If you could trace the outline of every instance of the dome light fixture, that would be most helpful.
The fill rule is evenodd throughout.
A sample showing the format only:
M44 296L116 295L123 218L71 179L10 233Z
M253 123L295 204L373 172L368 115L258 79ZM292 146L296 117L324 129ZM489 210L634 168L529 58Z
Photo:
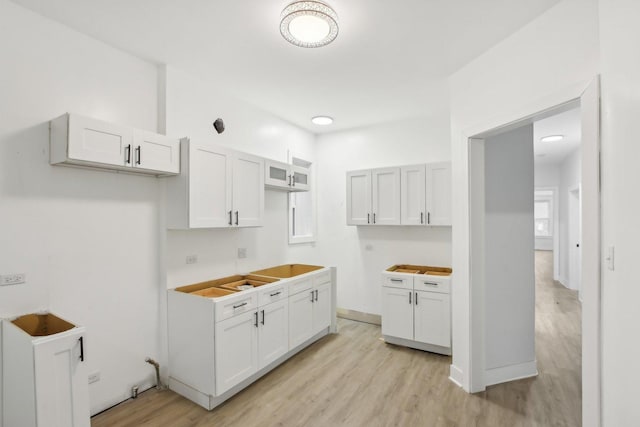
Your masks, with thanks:
M327 4L318 0L311 1L294 1L284 8L281 14L280 31L283 37L289 42L300 47L311 48L322 47L332 42L338 36L338 17L335 11Z
M311 119L312 123L317 124L315 125L320 125L324 126L325 125L329 125L333 123L333 118L328 116L316 116Z
M554 142L561 141L563 138L564 140L564 135L550 135L548 136L543 137L539 140L542 142Z

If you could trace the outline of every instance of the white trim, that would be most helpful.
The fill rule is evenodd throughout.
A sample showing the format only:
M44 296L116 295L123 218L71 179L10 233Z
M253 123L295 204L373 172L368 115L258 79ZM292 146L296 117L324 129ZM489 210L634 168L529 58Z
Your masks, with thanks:
M535 376L538 376L537 363L534 359L534 361L513 365L490 369L486 369L484 375L485 381L485 385L488 386Z
M450 380L457 385L462 388L463 388L462 382L463 384L464 375L463 371L455 365L451 364L450 367L450 373L449 380Z

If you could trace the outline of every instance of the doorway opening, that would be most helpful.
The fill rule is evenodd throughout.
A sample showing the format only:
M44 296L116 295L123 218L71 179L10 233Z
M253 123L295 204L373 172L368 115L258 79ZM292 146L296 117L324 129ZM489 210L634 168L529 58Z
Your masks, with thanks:
M485 390L487 386L536 376L540 367L540 376L531 382L534 386L556 363L538 365L536 355L535 235L534 192L536 187L557 187L556 204L565 217L558 220L553 233L559 235L559 250L544 257L550 268L544 278L560 291L577 294L568 288L572 285L580 287L584 302L580 310L569 310L574 315L579 312L583 315L571 328L576 334L576 350L568 357L583 362L574 364L577 380L572 380L583 411L573 408L579 419L600 419L600 266L599 121L599 86L597 78L579 98L509 124L480 133L468 139L469 185L470 320L471 324L470 345L470 388L472 392ZM575 157L583 161L577 169L578 180L566 186L534 183L534 146L533 124L562 114L579 107L582 149ZM572 221L573 232L569 237L569 203L579 207L579 222ZM539 227L545 229L544 220L550 220L552 215L540 213ZM559 322L549 321L550 331L565 334L555 327ZM555 300L555 305L562 307L564 301ZM569 186L578 187L578 191L569 192ZM554 344L550 348L559 350L563 346ZM557 251L559 262L553 261ZM560 294L551 292L552 299Z

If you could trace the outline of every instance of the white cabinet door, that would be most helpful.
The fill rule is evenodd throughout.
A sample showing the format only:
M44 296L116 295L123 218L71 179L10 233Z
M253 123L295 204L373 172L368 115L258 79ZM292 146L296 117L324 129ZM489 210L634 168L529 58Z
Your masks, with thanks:
M90 426L87 373L84 360L82 334L79 332L65 337L41 341L34 345L34 361L36 401L36 415L39 427L54 426L86 427Z
M312 334L316 334L329 327L331 323L331 281L317 286L314 290L313 318L313 326L314 330Z
M363 171L353 171L347 172L347 225L363 225L372 224L371 211L371 170L365 170Z
M189 150L189 175L188 179L189 203L189 228L224 227L230 226L232 222L232 209L231 204L232 200L231 171L231 152L222 148L196 144L190 141Z
M233 189L232 195L233 213L233 225L242 227L245 226L260 226L263 224L264 210L264 160L258 157L243 153L235 153L233 157L232 177Z
M452 174L450 161L439 163L427 164L426 173L426 184L427 188L426 193L427 224L432 225L451 225L451 217L452 201L451 197L452 185Z
M258 311L251 311L216 323L215 332L215 361L216 383L216 394L220 395L249 377L258 370Z
M271 187L276 188L280 188L288 190L290 187L290 178L289 165L285 163L279 162L272 160L265 160L265 185Z
M382 326L381 324L382 335L390 336L412 340L414 339L413 322L414 324L413 303L413 291L397 288L391 288L383 287L382 303Z
M426 167L423 163L422 165L401 166L401 223L404 225L422 225L426 224L426 212L425 171Z
M311 183L310 173L310 169L300 166L294 165L290 165L290 169L292 188L293 191L309 191Z
M69 115L68 132L68 158L75 160L119 166L131 165L124 162L128 158L132 161L133 139L133 129L86 117L74 115Z
M400 225L400 168L385 168L383 169L375 169L371 171L372 193L372 222L376 225Z
M415 291L414 294L416 299L415 304L415 341L446 347L451 347L450 330L450 298L449 294L431 292Z
M179 148L180 144L179 140L161 135L140 130L134 130L133 151L131 163L133 167L164 172L179 173L180 169L180 152Z
M284 299L264 306L259 309L259 320L260 322L258 346L259 352L259 369L261 369L285 354L289 349L289 336L288 332L289 318L289 308L287 299Z
M292 349L309 339L313 334L313 305L312 298L314 298L314 291L312 289L295 294L289 298L289 349Z

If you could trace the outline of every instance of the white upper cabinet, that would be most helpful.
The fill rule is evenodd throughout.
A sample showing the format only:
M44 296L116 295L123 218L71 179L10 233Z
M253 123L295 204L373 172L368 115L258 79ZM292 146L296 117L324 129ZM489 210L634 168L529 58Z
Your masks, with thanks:
M132 166L137 169L145 169L150 170L165 171L178 174L180 170L179 151L179 140L165 136L141 130L134 130L133 139L133 147Z
M371 171L372 191L372 221L374 225L396 225L400 224L400 168L385 168L383 169L374 169Z
M438 163L355 171L347 171L347 225L401 225L446 226L451 225L451 162Z
M244 153L235 152L232 158L232 197L233 225L238 226L261 226L263 222L264 210L264 159Z
M382 168L378 169L347 172L347 225L395 225L400 224L400 168Z
M180 163L180 141L176 138L172 138L146 131L136 129L74 114L66 114L55 119L50 122L50 164L56 164L82 166L158 175L173 175L179 173Z
M371 223L371 170L364 170L362 171L355 171L347 172L347 225L366 225Z
M310 170L304 167L266 159L265 162L265 187L271 189L289 191L308 191L310 188Z
M167 180L167 225L171 229L239 227L262 226L264 211L264 163L261 158L210 144L199 144L184 138L181 150L181 168L182 172L179 176Z
M427 164L426 171L426 199L427 221L427 225L451 225L451 220L452 200L451 196L452 186L452 174L450 162L442 162L440 163Z
M404 225L422 225L426 224L426 186L425 175L426 165L413 165L401 167L401 223Z

